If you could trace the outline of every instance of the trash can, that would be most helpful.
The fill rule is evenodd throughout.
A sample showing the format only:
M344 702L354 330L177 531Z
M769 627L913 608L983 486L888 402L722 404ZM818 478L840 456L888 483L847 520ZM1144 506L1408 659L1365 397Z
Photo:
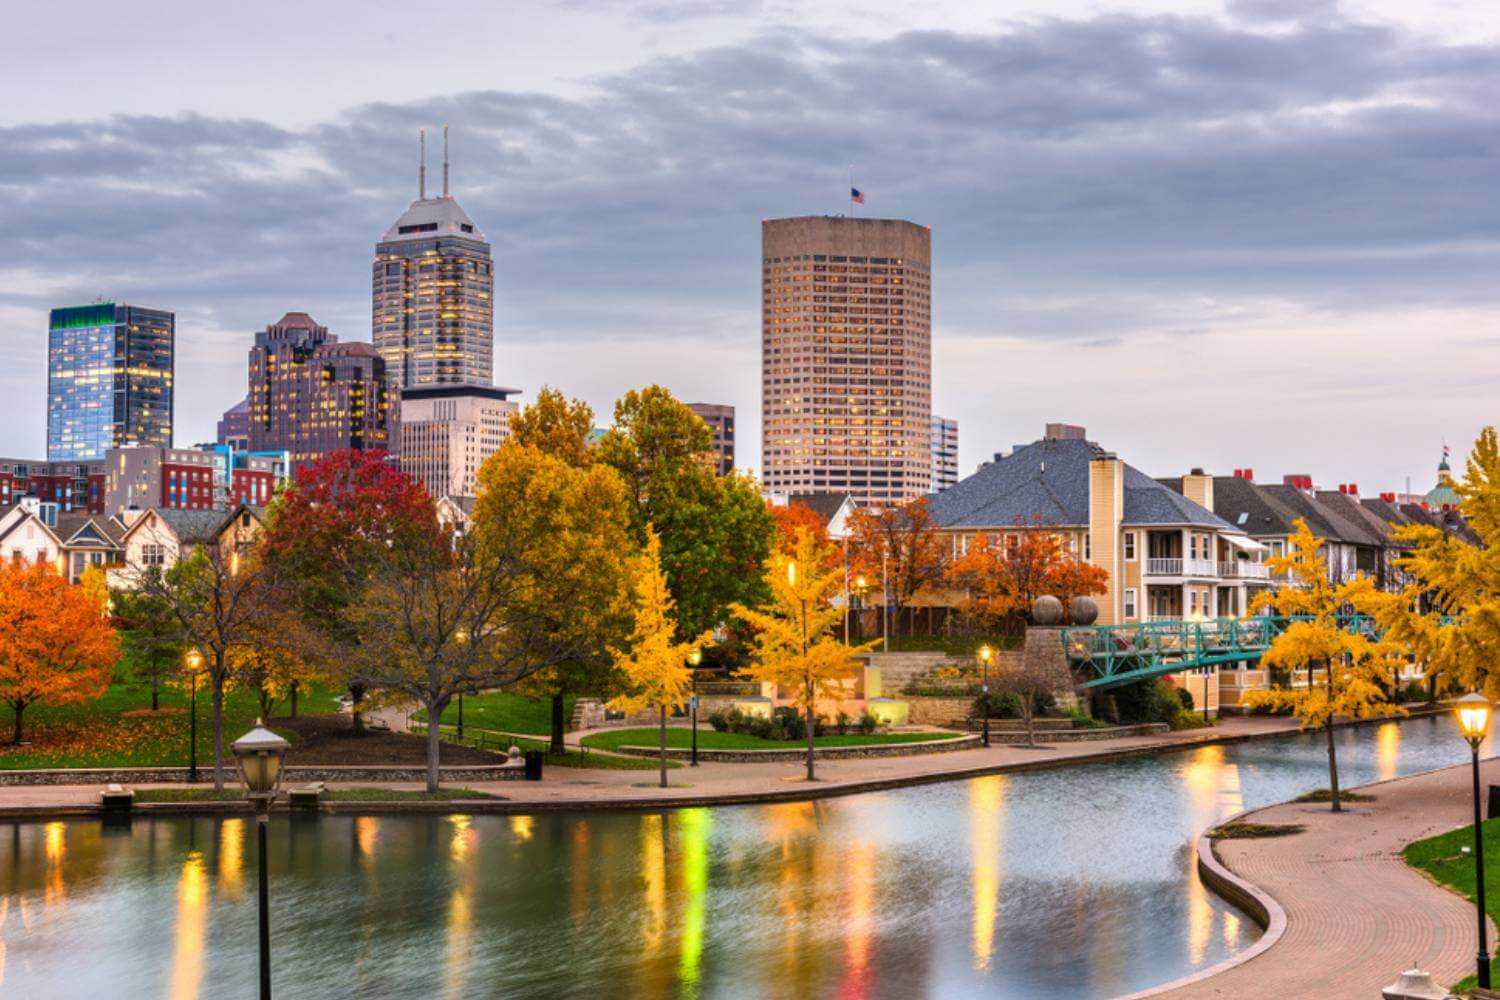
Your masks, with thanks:
M544 752L537 750L528 750L523 753L523 772L524 780L531 781L542 781L542 772Z
M1489 791L1488 798L1486 818L1493 819L1500 815L1500 785L1492 784L1488 786Z

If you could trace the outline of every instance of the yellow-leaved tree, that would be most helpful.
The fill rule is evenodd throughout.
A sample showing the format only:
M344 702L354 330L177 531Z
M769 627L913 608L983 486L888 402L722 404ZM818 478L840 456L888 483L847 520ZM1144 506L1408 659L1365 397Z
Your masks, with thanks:
M764 578L771 593L771 602L759 610L733 604L731 611L757 632L751 665L743 672L752 679L777 685L805 715L807 735L806 768L808 781L814 781L814 746L818 700L840 697L860 666L855 655L875 647L875 641L852 647L837 640L835 628L841 621L843 610L831 602L844 591L843 568L828 557L826 537L801 527L791 552L779 550L771 555Z
M666 719L668 714L684 706L690 696L692 680L688 659L692 653L708 643L713 635L709 631L688 642L674 642L677 626L675 606L661 562L660 540L654 530L649 530L645 550L632 559L631 569L634 604L634 624L626 650L611 650L617 667L625 677L627 691L611 700L611 707L629 713L654 708L659 714L660 787L667 787L666 738Z
M1326 562L1320 551L1322 543L1299 517L1286 554L1269 560L1274 573L1286 575L1288 584L1260 595L1252 605L1251 612L1276 614L1288 621L1262 656L1263 665L1288 670L1292 684L1246 694L1246 706L1290 710L1304 729L1326 729L1332 811L1341 811L1336 749L1333 728L1336 717L1363 718L1401 714L1402 710L1390 701L1389 693L1395 690L1395 672L1401 658L1390 639L1377 640L1352 627L1349 617L1353 601L1371 585L1361 578L1336 587L1329 579Z
M1493 426L1483 429L1468 459L1463 479L1452 484L1461 497L1460 508L1471 538L1427 524L1397 525L1394 537L1411 546L1411 553L1397 563L1414 581L1401 593L1366 592L1358 597L1360 609L1371 615L1392 641L1398 642L1421 662L1439 687L1482 692L1493 702L1500 698L1500 446Z

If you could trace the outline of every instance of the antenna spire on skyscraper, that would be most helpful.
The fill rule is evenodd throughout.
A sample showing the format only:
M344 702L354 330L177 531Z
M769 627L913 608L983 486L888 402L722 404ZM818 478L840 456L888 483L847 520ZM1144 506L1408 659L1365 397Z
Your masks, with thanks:
M443 187L442 191L444 199L449 197L449 166L448 143L448 132L449 128L446 122L443 127Z
M419 199L425 199L425 172L426 162L425 139L425 128L421 128L419 132L420 162L419 167Z

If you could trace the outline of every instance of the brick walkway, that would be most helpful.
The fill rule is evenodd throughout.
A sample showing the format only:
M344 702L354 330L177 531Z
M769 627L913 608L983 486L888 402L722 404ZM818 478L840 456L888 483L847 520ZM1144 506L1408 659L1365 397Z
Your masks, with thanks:
M1192 984L1155 995L1172 1000L1214 997L1347 997L1374 1000L1402 969L1414 966L1430 971L1438 984L1448 986L1473 972L1475 963L1475 911L1471 903L1435 885L1403 862L1399 853L1407 843L1470 823L1472 812L1470 769L1464 766L1369 786L1377 801L1355 804L1344 814L1331 814L1326 804L1283 804L1249 814L1255 822L1304 824L1308 829L1291 837L1220 842L1217 853L1224 865L1274 898L1286 912L1286 934L1263 953L1227 971ZM1482 763L1482 781L1500 783L1500 759Z

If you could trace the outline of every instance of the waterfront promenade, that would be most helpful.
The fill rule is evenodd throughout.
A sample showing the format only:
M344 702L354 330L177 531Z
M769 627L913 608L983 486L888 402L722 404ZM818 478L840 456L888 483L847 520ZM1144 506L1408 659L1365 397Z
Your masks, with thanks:
M1217 727L1148 736L1043 745L1037 748L997 744L988 748L898 757L818 760L818 782L806 783L801 762L753 763L704 762L695 768L683 767L669 771L670 788L659 789L653 771L548 768L542 782L448 782L502 797L483 804L482 812L509 812L602 808L651 808L659 806L723 804L815 798L987 774L1110 759L1131 755L1297 732L1295 721L1274 717L1224 718ZM26 811L96 805L103 786L96 784L0 786L0 816ZM398 788L419 788L419 784L360 782ZM238 782L231 759L229 781Z
M1374 998L1407 967L1423 968L1445 988L1475 971L1475 911L1472 903L1434 884L1404 862L1400 853L1408 843L1472 823L1471 768L1466 765L1388 781L1359 789L1375 796L1375 801L1347 804L1345 813L1333 814L1326 804L1288 803L1255 810L1243 818L1251 822L1305 825L1304 832L1281 838L1220 841L1215 851L1226 868L1272 897L1285 913L1285 930L1281 938L1247 961L1185 985L1144 994L1170 1000L1241 997L1333 997ZM1500 759L1482 763L1482 780L1500 783Z

